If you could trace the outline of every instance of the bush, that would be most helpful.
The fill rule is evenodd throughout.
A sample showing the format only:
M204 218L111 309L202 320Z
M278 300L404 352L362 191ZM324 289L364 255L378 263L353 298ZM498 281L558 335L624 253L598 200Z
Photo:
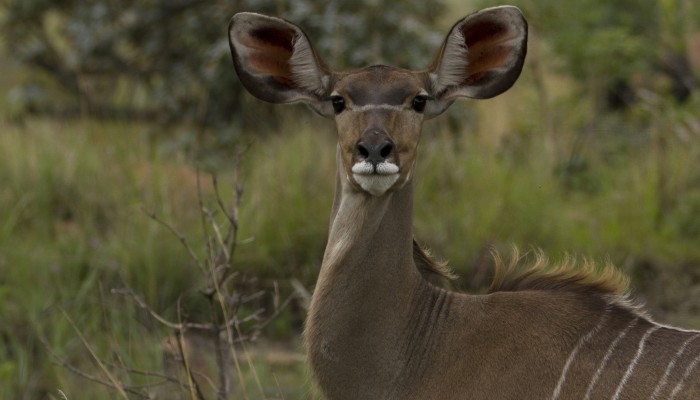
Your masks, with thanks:
M164 122L193 121L199 126L235 125L238 129L257 128L261 120L255 112L261 105L245 106L249 100L235 77L230 57L227 36L228 21L236 11L253 11L283 16L304 27L330 65L339 68L349 68L382 61L381 57L403 66L424 67L424 53L434 53L443 35L434 31L433 25L444 9L441 2L403 1L401 7L391 6L388 1L348 0L325 2L306 0L249 0L204 2L195 0L95 0L83 1L7 0L0 30L7 39L6 44L11 55L25 66L41 73L28 76L13 92L15 107L30 112L50 112L62 115L84 113L97 117L157 119ZM71 102L56 102L57 91L69 93Z

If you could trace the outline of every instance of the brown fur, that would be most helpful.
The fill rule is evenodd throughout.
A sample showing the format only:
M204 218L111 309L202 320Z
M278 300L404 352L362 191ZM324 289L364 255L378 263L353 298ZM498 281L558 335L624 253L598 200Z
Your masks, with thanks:
M630 297L629 278L610 263L598 264L589 259L581 261L570 255L566 255L563 260L556 264L551 264L542 250L535 250L529 253L521 253L517 247L513 247L510 258L506 263L496 251L491 251L494 262L494 276L487 293L523 291L569 291L603 298L609 303L632 311L639 316L649 320L649 317L641 305L633 301Z
M455 280L457 276L448 265L446 261L437 260L429 249L421 245L414 238L413 245L413 259L424 278L434 283L438 282Z
M551 264L541 250L536 250L531 253L534 257L529 257L528 253L523 254L514 247L509 262L505 263L497 252L492 252L495 264L495 274L488 292L532 290L568 290L589 292L601 294L625 294L629 288L628 279L610 264L606 264L601 267L588 259L579 264L573 256L566 256L563 261L557 264ZM531 261L527 259L535 258Z

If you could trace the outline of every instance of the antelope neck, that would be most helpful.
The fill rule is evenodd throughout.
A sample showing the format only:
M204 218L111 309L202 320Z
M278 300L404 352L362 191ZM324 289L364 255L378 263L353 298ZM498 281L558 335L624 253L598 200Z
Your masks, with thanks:
M381 196L375 196L353 189L339 170L336 191L331 217L328 243L324 256L320 280L326 273L348 275L359 282L363 281L362 276L367 275L383 280L382 275L394 281L399 274L418 279L420 278L413 263L412 252L413 241L412 224L412 206L413 188L410 181L398 191L387 193Z
M412 320L410 307L417 291L423 283L412 257L412 186L409 181L401 190L377 196L358 191L351 186L342 167L338 169L336 193L331 218L329 238L321 269L309 310L304 337L311 365L328 398L340 399L375 398L372 391L381 390L401 378L402 336Z

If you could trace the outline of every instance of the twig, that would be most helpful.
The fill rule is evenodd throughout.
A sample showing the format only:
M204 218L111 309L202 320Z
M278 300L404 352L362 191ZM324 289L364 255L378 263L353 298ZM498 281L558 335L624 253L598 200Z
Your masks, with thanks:
M219 399L226 399L230 390L230 382L228 370L228 364L224 356L224 348L221 337L221 331L225 330L225 328L221 330L217 330L214 337L214 342L216 355L216 359L219 375L219 385L217 395ZM219 319L219 314L217 310L216 303L212 297L208 297L210 313L212 319L217 326L220 326Z
M205 246L205 255L200 257L183 235L172 225L159 218L155 213L144 211L150 218L171 232L185 248L205 279L202 291L210 307L210 323L193 323L182 320L181 302L177 303L177 322L171 321L158 313L122 279L123 288L112 289L112 293L128 296L159 323L175 332L178 352L187 377L186 383L175 377L121 367L129 373L136 373L162 378L160 385L171 381L189 392L191 398L201 400L206 399L199 382L194 376L200 377L197 371L192 370L185 339L186 331L199 330L212 334L218 370L217 399L226 400L231 392L231 362L224 356L228 347L242 391L243 398L248 398L241 362L245 360L252 372L257 389L264 399L264 391L250 356L243 343L253 340L292 302L296 295L290 295L280 304L279 286L275 283L273 300L275 312L264 318L264 308L257 308L243 316L239 315L245 304L253 303L265 295L266 291L257 291L251 294L236 290L233 280L241 275L234 269L233 259L236 248L239 224L238 212L243 194L243 188L239 180L239 167L244 149L236 154L233 182L234 188L231 209L227 207L221 195L217 177L211 176L217 208L212 209L205 206L199 167L197 167L197 203L199 208L202 236ZM221 223L217 222L219 212L224 213L225 220ZM202 375L212 387L217 387L208 376ZM242 345L242 360L236 347L237 343ZM247 327L244 332L242 325Z
M223 255L224 261L228 264L232 258L230 253L229 253L214 216L211 211L206 208L202 210L202 214L206 216L209 221L212 231L214 234L213 236L216 240L219 250L218 254L212 259L214 262L212 266L214 268L218 268L220 259Z
M80 330L64 309L59 307L60 310L73 328L83 344L86 348L94 360L102 371L107 377L113 388L117 390L123 398L128 400L128 397L124 388L123 384L120 383L110 372L97 356L95 352L92 348L89 343Z
M184 332L190 330L197 330L211 333L220 332L234 326L236 322L233 320L227 320L224 324L218 325L211 323L203 323L183 322L177 323L170 321L163 317L154 310L144 301L127 285L123 288L117 288L110 290L114 294L128 295L136 302L139 307L145 310L155 319L160 323L176 332ZM245 341L249 336L243 336L232 341L235 343ZM252 315L258 314L264 310L259 310L250 314ZM250 317L246 317L245 321L249 321Z
M176 331L183 331L189 329L193 329L209 331L215 330L215 328L212 324L190 323L191 322L183 323L178 323L172 322L163 317L154 310L142 299L123 281L124 288L118 289L116 288L111 290L111 293L116 294L125 294L130 296L137 304L141 308L147 311L152 317L165 326Z
M46 350L62 367L84 379L94 382L113 389L119 389L111 382L97 377L87 373L71 364L65 359L56 353L50 346L44 337L41 335L39 339ZM151 397L135 389L125 386L122 388L126 393L146 399Z
M217 203L220 209L226 216L231 227L238 229L238 224L236 212L237 208L237 204L236 204L238 196L238 185L235 190L234 200L234 204L233 209L229 212L226 208L221 197L220 192L218 185L218 179L214 174L212 177L212 183L214 188L214 192L216 197Z
M229 254L233 256L237 243L237 235L239 226L238 219L238 212L243 195L244 192L243 187L240 183L240 166L243 155L252 145L253 141L251 141L246 144L244 148L236 152L234 164L234 174L233 178L234 188L233 206L230 212L226 210L226 208L221 198L216 176L212 176L213 184L215 190L215 194L219 207L229 220L229 230L226 235L229 246ZM232 258L228 260L229 262L229 267L232 267Z
M126 367L110 363L102 363L111 368L117 368L122 370L126 373L159 378L161 382L149 382L148 384L138 385L121 386L126 393L137 396L141 398L148 399L152 397L148 394L143 393L140 389L146 389L170 383L174 383L180 386L184 389L189 390L189 386L173 376L151 371L144 371ZM45 349L54 360L62 367L82 378L102 385L114 389L119 389L112 381L102 379L88 373L72 364L53 350L46 339L43 335L39 335L39 339Z
M197 165L196 170L196 179L197 199L199 212L200 216L200 220L202 232L207 253L207 261L212 262L210 261L215 260L213 252L210 235L208 229L207 229L206 212L203 201L203 195L201 187L201 183L199 165ZM201 265L201 269L205 277L209 276L205 268L205 265Z
M228 220L229 226L224 240L220 242L221 250L225 253L226 268L219 278L218 283L221 287L227 279L227 276L233 272L233 258L237 245L237 238L239 225L238 222L238 210L243 191L242 186L236 182L238 181L237 174L239 161L237 157L234 182L235 188L233 204L231 211L227 210L221 197L216 176L212 176L212 181L217 202L220 209L224 214Z
M151 383L140 385L131 385L130 388L139 388L143 387L146 388L163 385L167 383L172 383L177 384L184 389L189 390L189 386L173 376L160 373L152 371L145 371L131 368L127 367L119 366L112 364L106 364L111 367L116 368L121 368L125 372L130 374L139 375L147 377L152 377L161 379L161 382Z
M288 296L279 308L276 309L274 313L270 315L267 319L259 324L257 328L261 331L269 325L272 321L278 317L281 313L291 302L295 297L294 293L293 295Z
M197 265L200 270L205 274L205 269L203 264L199 258L191 247L188 243L185 237L179 233L176 229L166 222L162 220L153 212L149 212L143 207L143 212L156 222L163 226L171 232L181 243L186 249L193 260Z
M183 366L187 374L189 385L190 383L190 391L192 398L196 392L197 399L204 400L205 398L201 390L197 381L194 377L192 373L191 369L189 365L188 354L184 349L183 340L183 332L183 330L176 331L177 346L180 354ZM178 299L177 305L178 319L180 319L181 315L181 305Z
M247 349L244 343L242 341L241 346L243 350L243 354L246 359L246 361L251 369L257 388L261 396L265 398L264 390L263 390L261 382L259 378L256 370L254 367L250 354ZM239 324L235 323L234 325L236 332L239 336L243 336Z

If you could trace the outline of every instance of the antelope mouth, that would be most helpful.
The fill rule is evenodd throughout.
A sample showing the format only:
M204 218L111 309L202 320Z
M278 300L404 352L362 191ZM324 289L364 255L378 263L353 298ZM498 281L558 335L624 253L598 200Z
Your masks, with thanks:
M381 196L394 185L400 176L399 167L395 164L385 161L376 164L366 161L362 161L355 164L352 168L353 178L362 189L375 196Z

